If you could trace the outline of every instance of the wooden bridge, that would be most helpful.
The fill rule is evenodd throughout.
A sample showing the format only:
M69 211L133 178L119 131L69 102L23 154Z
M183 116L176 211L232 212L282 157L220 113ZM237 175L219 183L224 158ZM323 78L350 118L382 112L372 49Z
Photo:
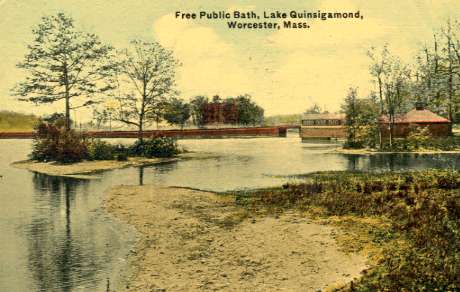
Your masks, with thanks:
M147 130L143 132L143 137L159 137L157 136L174 137L180 139L207 138L245 137L286 137L287 133L287 129L294 128L299 128L299 126L293 125L265 127L226 128L198 129L170 130ZM138 131L84 131L83 134L88 137L101 138L138 138L139 136ZM0 139L30 139L34 137L34 132L0 132Z

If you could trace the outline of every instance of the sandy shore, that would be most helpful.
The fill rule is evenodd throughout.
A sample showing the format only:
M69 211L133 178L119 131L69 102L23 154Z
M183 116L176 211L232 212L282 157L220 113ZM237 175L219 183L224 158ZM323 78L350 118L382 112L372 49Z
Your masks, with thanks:
M188 153L184 153L172 158L151 158L131 157L126 161L107 160L99 161L85 161L69 164L62 164L54 162L39 162L31 160L19 161L12 164L15 168L25 169L39 173L56 176L66 176L84 178L88 179L97 178L97 176L91 175L97 172L128 167L142 166L151 165L189 159L205 159L217 157L217 155L210 153L197 153L192 152Z
M342 253L333 237L340 231L329 225L320 224L296 213L287 213L278 217L254 216L244 209L235 205L233 197L223 197L212 193L180 188L164 188L151 185L143 186L120 186L112 189L106 194L105 206L113 215L135 227L140 234L135 253L128 259L134 272L128 279L127 291L316 291L348 282L359 275L366 266L366 259L363 255Z

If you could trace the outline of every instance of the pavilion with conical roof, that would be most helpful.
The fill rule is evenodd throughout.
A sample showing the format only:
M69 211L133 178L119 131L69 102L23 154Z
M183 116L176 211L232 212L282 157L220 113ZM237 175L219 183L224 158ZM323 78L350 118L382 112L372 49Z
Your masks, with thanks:
M405 137L416 128L421 128L419 127L427 128L431 136L438 137L445 137L450 135L451 131L451 124L450 120L440 116L425 108L425 103L417 102L415 108L405 114L399 114L395 116L394 122L393 137ZM389 117L386 115L382 115L379 121L382 137L388 137L390 129Z

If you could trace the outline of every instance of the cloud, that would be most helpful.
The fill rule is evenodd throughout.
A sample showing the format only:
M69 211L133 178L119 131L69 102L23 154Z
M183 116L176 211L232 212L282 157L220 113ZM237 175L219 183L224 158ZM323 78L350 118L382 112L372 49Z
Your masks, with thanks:
M414 55L414 45L409 39L405 38L399 27L386 24L380 19L374 16L371 9L357 5L355 1L346 1L326 0L316 9L325 12L347 11L351 12L360 11L364 16L364 20L306 20L298 19L294 21L306 21L310 23L311 28L306 30L294 30L282 29L272 34L267 37L274 51L278 51L278 65L272 77L274 84L272 95L283 97L287 104L280 104L280 111L290 112L293 108L307 108L316 102L332 111L338 111L349 87L359 87L359 95L365 95L374 89L368 71L370 61L365 53L372 46L380 46L388 42L395 53L403 57L406 62Z
M283 29L272 32L267 31L262 34L244 31L236 32L220 29L212 23L196 23L192 21L174 19L174 15L166 15L157 20L154 24L155 37L165 46L172 48L183 65L179 70L178 84L185 98L198 94L212 95L216 93L225 96L246 93L253 94L254 99L265 108L267 114L275 114L300 112L316 102L332 111L340 110L340 105L350 86L357 86L361 95L365 95L375 88L368 73L369 61L366 52L371 46L379 47L388 42L391 51L405 62L411 62L422 42L431 38L433 30L446 19L446 15L450 13L446 6L456 7L460 5L448 0L436 2L426 0L389 3L383 2L340 0L323 0L310 11L334 12L343 11L353 12L358 11L364 16L363 20L306 20L312 28L303 30L291 29ZM245 5L228 7L227 11L241 10L242 11L255 10L266 6Z
M242 65L241 57L232 44L225 40L211 27L200 25L180 19L175 19L174 15L169 14L162 17L154 23L153 29L156 39L163 45L173 50L176 56L182 65L179 69L178 84L185 98L200 94L210 95L219 94L223 96L234 95L252 91L251 84L247 77L248 73Z

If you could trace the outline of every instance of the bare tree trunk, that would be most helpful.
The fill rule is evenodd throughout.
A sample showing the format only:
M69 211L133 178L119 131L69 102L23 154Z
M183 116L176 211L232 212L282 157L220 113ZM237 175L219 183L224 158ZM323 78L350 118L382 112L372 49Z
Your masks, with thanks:
M143 118L141 118L139 119L138 134L138 139L142 144L143 140Z
M69 131L71 128L70 109L70 100L69 95L67 90L67 86L66 85L66 89L65 106L65 127L66 131Z
M453 111L453 105L452 107L453 101L453 96L454 92L453 85L453 64L451 48L450 29L450 24L449 22L448 48L448 52L449 66L448 70L449 74L448 79L448 119L449 119L451 123L450 124L449 132L452 133Z
M143 79L143 84L142 99L141 108L139 116L139 129L138 138L141 143L143 142L143 130L145 114L145 106L147 95L147 83L145 73Z
M394 148L393 147L394 125L394 117L392 116L390 116L389 123L389 141L390 149Z
M64 68L64 73L65 93L65 130L68 131L71 129L70 107L70 92L68 76L67 64L64 62L63 66Z
M380 76L378 78L379 93L380 105L380 114L382 114L384 110L383 99L382 82L382 80Z
M383 84L382 79L380 75L379 74L378 79L379 92L380 106L380 110L379 117L383 114L384 110L383 97L383 88L382 90ZM383 144L382 135L380 129L379 130L379 148L381 149L383 148Z

